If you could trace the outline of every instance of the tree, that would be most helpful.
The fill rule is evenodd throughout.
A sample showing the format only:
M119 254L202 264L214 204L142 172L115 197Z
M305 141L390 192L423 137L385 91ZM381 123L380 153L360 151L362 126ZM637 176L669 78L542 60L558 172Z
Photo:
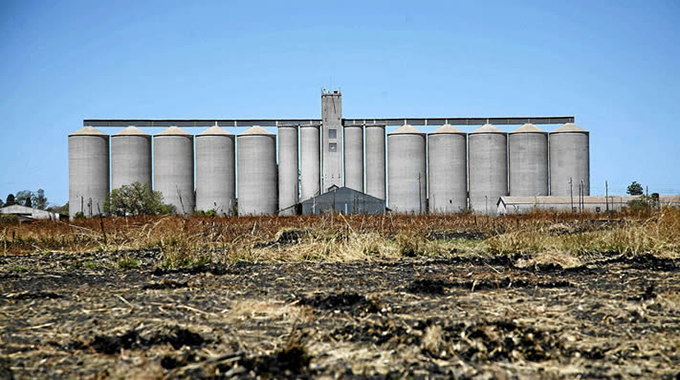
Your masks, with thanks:
M25 203L23 204L27 207L31 207L32 209L32 202L31 197L29 197L25 199Z
M123 216L134 215L150 215L169 214L174 212L174 206L164 204L162 194L157 191L151 191L147 185L136 182L130 185L125 185L112 191L110 197L106 200L103 212L113 215Z
M0 197L0 208L4 206L4 203L2 199Z
M16 203L15 197L14 195L10 193L7 197L6 200L6 206L15 205Z
M16 204L27 206L28 206L27 203L29 203L31 198L33 195L32 191L27 190L23 190L16 193Z
M38 191L32 195L31 199L32 201L33 206L39 209L44 210L47 208L48 202L47 197L45 197L45 193L43 189L38 189Z
M643 189L642 185L635 181L633 181L627 188L627 194L632 195L642 195L643 193Z
M47 211L54 212L59 214L68 215L69 213L69 204L67 201L66 204L62 206L58 206L54 205L47 208Z

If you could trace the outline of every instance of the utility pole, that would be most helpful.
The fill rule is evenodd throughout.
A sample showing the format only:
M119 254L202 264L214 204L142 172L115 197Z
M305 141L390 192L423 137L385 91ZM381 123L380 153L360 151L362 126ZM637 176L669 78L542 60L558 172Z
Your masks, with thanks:
M581 193L581 212L583 212L585 207L585 186L583 180L580 181Z
M606 208L606 212L609 212L608 192L608 183L609 182L605 181L605 196Z

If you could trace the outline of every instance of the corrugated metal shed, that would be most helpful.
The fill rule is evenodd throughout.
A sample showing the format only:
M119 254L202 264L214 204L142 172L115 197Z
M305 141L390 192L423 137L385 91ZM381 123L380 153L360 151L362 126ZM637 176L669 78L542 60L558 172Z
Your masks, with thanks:
M385 201L347 187L332 187L331 191L307 200L301 203L302 214L319 214L331 212L347 214L377 214L385 212Z

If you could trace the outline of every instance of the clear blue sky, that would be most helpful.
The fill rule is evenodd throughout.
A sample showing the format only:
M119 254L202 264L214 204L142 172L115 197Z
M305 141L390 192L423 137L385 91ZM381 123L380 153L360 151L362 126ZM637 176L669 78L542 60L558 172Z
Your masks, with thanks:
M5 0L0 2L0 198L20 190L44 188L51 203L64 204L68 197L67 135L81 127L83 118L275 118L320 117L320 88L341 87L345 117L575 115L577 124L591 132L591 193L602 195L607 178L614 193L622 193L633 179L660 193L680 193L680 25L680 1L537 1L437 2L361 1L269 1L25 1Z

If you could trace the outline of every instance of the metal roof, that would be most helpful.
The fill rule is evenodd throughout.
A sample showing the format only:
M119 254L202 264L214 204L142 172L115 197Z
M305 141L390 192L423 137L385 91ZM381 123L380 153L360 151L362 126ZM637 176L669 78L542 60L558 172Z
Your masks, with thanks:
M410 125L406 124L392 132L387 135L402 135L409 134L424 135L425 133L417 129Z
M150 134L147 133L139 129L134 126L129 126L114 134L113 136L143 136L150 137Z
M166 129L156 134L155 136L194 136L188 132L183 130L176 126L171 126Z
M498 203L502 202L506 205L515 204L571 204L572 202L576 204L580 201L576 195L572 201L572 197L550 196L522 197L506 196L499 197ZM586 204L597 204L615 201L618 202L627 202L639 198L639 196L631 196L609 195L607 201L605 200L606 196L587 196L583 197L583 202Z
M68 135L71 136L108 136L107 134L91 126L84 126L84 127Z
M263 135L272 136L275 134L271 132L270 132L263 128L259 126L255 125L240 134L239 135L239 136L258 135Z
M542 124L555 124L574 123L574 116L536 116L534 117L412 117L388 118L342 118L342 125L376 125L399 126L405 124L417 126L439 126L447 124L455 125L472 126L487 124L504 125L521 125L527 123ZM125 127L131 125L139 127L166 127L170 126L189 127L209 127L217 124L223 127L248 127L257 125L263 126L320 124L322 120L317 118L301 118L299 119L84 119L82 125L100 127Z

